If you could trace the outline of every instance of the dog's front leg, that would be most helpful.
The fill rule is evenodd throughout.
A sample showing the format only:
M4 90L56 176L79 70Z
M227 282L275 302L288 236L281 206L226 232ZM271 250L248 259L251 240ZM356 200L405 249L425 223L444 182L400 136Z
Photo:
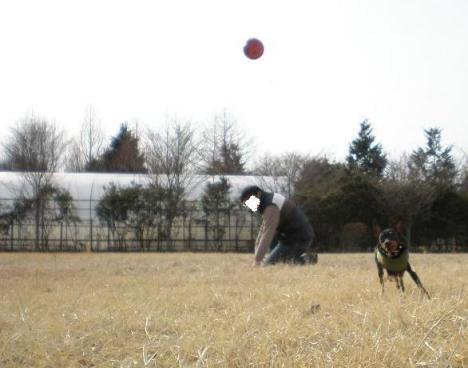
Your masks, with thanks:
M384 269L382 265L376 260L377 267L378 271L378 274L381 285L381 293L383 296L384 290Z

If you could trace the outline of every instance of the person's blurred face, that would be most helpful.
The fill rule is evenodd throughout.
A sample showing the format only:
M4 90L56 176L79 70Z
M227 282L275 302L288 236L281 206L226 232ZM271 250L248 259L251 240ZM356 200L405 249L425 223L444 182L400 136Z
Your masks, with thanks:
M260 203L260 199L257 197L253 195L243 203L252 211L255 212L259 209L258 208Z

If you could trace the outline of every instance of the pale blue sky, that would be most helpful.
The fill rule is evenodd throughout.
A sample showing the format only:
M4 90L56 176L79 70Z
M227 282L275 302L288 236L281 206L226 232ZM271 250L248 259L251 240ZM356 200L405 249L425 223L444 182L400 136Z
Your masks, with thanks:
M77 133L87 105L93 104L108 136L115 135L121 122L138 120L143 125L154 126L163 123L167 114L202 123L226 108L256 140L258 153L292 151L326 153L340 160L346 155L349 142L357 135L360 121L368 117L378 140L393 157L424 144L423 128L435 126L443 128L444 144L455 144L458 153L468 152L468 1L399 0L247 1L198 0L144 1L32 1L19 0L0 2L0 127L7 127L32 110L65 126L70 136ZM249 37L261 38L265 46L264 57L255 61L247 60L241 50Z

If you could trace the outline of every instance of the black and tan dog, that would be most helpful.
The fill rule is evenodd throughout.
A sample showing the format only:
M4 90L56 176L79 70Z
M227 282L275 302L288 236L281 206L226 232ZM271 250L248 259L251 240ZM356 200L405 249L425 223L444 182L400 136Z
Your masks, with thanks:
M384 269L387 271L388 279L396 281L397 288L404 292L403 274L407 271L418 287L430 298L429 294L423 286L418 276L411 267L409 261L409 250L403 237L404 225L400 220L394 227L382 230L377 225L374 230L378 238L377 245L375 251L375 259L377 266L378 274L382 288L382 294L384 291Z

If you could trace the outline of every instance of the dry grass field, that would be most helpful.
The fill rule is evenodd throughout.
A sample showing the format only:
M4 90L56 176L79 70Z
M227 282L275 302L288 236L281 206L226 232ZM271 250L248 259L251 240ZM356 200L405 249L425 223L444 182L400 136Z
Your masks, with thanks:
M226 254L152 253L148 254L0 254L0 367L296 367L468 367L468 302L464 286L468 280L468 254L411 254L412 265L431 295L431 301L423 298L409 276L405 275L406 294L401 296L393 283L386 283L386 292L382 297L372 254L319 254L319 264L312 266L279 266L251 269L252 254ZM313 313L310 306L319 303L321 308Z

